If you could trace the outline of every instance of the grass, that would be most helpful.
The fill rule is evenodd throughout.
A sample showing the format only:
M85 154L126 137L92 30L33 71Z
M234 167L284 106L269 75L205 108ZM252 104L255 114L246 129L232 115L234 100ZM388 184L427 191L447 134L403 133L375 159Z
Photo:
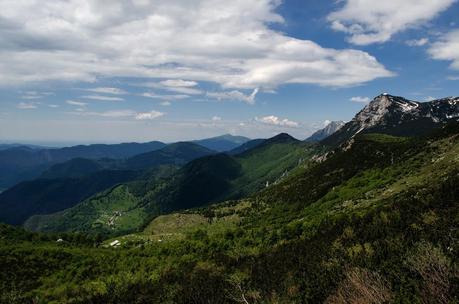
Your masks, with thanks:
M188 210L185 212L181 212L158 216L149 223L142 232L134 233L111 238L105 241L103 245L108 246L113 240L118 240L123 244L151 244L157 242L168 242L182 240L198 231L203 231L210 236L215 236L223 233L229 229L235 229L244 216L240 215L251 208L251 202L247 200L243 200L232 203L232 202L214 205L204 208ZM212 217L205 217L207 208L212 209Z

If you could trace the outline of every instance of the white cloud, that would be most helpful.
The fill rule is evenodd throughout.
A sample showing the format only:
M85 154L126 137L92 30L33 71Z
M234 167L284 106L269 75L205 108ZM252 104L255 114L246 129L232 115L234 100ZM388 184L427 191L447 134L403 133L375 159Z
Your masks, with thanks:
M120 97L107 96L101 95L84 95L86 96L81 96L81 98L96 100L105 101L123 101L124 99Z
M446 34L442 36L439 40L432 44L428 51L433 59L451 61L451 68L459 70L459 28Z
M459 80L459 76L449 76L448 75L447 80L453 80L451 81Z
M212 119L212 121L217 122L215 121L220 121L223 119L219 116L213 116Z
M430 42L428 38L422 38L420 39L415 39L406 41L406 44L409 46L413 46L411 47L418 46L423 46Z
M255 117L255 121L270 125L295 128L299 126L299 123L286 119L280 119L279 117L272 115L268 116L262 117L261 118Z
M19 103L18 103L16 107L19 109L36 109L38 104L40 103L34 102L27 103L25 102L21 102Z
M196 82L213 82L232 89L271 89L282 84L293 83L305 83L333 87L341 87L357 85L382 77L394 76L371 55L361 50L325 48L312 41L294 38L269 28L269 24L285 22L276 10L281 1L275 0L231 1L217 0L135 1L121 0L105 1L81 0L55 1L0 1L0 11L2 46L0 53L0 70L9 72L0 74L0 85L48 81L78 81L95 82L102 77L149 78ZM198 94L196 86L170 86L166 86L171 91L187 94ZM433 8L430 2L442 3L447 0L429 1L423 0L429 11ZM411 6L401 12L409 15Z
M111 111L102 112L101 111L100 116L104 117L117 118L128 117L136 115L134 111L130 110L109 110Z
M194 81L189 81L178 79L168 79L170 80L165 80L160 82L163 86L174 87L193 87L197 85L198 83Z
M53 104L49 104L48 107L53 108L58 108L59 106L60 105Z
M338 10L329 14L328 19L333 29L337 31L342 31L349 35L349 42L359 45L366 45L374 43L381 43L390 40L393 35L397 33L423 24L433 19L455 2L456 0L394 0L377 1L371 0L345 0L344 5Z
M98 87L96 88L91 88L85 89L83 90L96 93L109 94L116 95L120 95L127 94L127 92L123 90L118 88L106 87Z
M424 99L427 103L428 102L435 100L437 98L430 96L429 96Z
M145 92L145 93L140 94L140 96L148 98L157 99L172 100L179 100L188 98L191 96L184 94L169 95L165 94L158 94L149 92Z
M368 103L372 100L368 97L356 96L355 97L351 97L350 100L350 101L354 102L363 103Z
M136 120L152 120L160 117L164 115L164 114L165 113L153 110L152 111L143 113L137 113L135 117Z
M95 116L111 118L119 118L134 117L134 118L140 113L138 113L133 110L128 110L130 109L124 110L114 110L99 112L93 112L87 111L83 108L78 108L80 109L76 109L76 112L70 112L68 113L83 116Z
M28 92L24 92L24 94L20 97L23 99L31 100L34 99L40 99L47 96L53 95L53 93L49 92L44 92L30 91L26 91Z
M172 103L168 101L167 101L160 102L160 105L163 106L170 106L171 104Z
M207 92L206 96L217 99L218 100L232 100L241 101L245 102L249 104L255 104L255 97L259 90L258 88L255 88L250 95L246 95L243 93L237 90L220 92Z
M199 89L194 87L198 85L198 83L194 81L189 81L178 79L169 79L164 81L156 82L150 82L142 83L141 86L157 89L165 90L167 91L179 93L191 95L198 95L204 93Z
M66 103L70 105L76 106L83 107L87 105L87 103L78 101L70 100L66 100Z

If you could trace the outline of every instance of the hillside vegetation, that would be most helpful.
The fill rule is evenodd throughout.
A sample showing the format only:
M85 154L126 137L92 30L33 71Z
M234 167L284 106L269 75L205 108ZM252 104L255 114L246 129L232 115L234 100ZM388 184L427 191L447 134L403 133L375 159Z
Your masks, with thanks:
M376 134L356 136L353 143L344 150L334 150L314 163L304 162L281 180L251 197L240 201L235 200L154 218L142 231L117 238L121 243L120 248L112 248L107 244L114 239L102 241L96 236L89 237L79 234L36 234L2 225L0 232L2 299L3 303L20 303L34 299L38 303L341 303L456 303L459 299L459 279L457 269L459 207L459 127L454 124L426 138L403 138ZM63 237L63 242L55 242L56 237ZM234 166L235 173L243 166Z
M226 154L217 154L197 159L189 163L172 175L164 178L147 178L115 187L92 197L71 208L59 213L46 216L35 215L25 223L26 227L35 231L83 231L92 233L117 234L140 229L156 216L174 211L197 207L224 200L242 198L264 188L267 184L274 183L287 176L289 171L296 167L302 160L308 159L316 152L317 147L302 143L284 134L269 140L253 149L233 157ZM112 212L117 214L114 221L103 220ZM122 207L119 205L121 192Z

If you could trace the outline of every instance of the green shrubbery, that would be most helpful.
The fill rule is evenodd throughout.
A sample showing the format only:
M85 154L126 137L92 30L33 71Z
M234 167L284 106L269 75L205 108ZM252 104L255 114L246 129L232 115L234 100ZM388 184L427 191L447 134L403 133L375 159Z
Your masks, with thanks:
M459 206L459 143L454 131L429 139L406 140L373 136L359 137L349 151L333 153L326 161L299 170L281 182L243 201L236 201L188 211L182 216L170 216L156 222L131 243L123 241L121 248L102 248L100 239L71 234L63 235L36 234L7 226L0 226L0 285L3 303L22 303L35 301L39 303L384 303L456 303L459 299L459 279L457 269ZM183 237L160 241L149 239L153 233L173 234L169 219L184 221L176 226ZM56 243L57 236L63 238L65 242Z

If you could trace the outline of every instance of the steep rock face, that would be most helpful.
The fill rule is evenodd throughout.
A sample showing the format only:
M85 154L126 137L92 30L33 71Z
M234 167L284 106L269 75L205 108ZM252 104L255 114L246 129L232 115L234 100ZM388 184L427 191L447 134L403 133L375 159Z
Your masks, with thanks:
M307 142L314 142L319 141L331 135L336 132L345 125L346 121L333 121L328 124L322 129L318 130L305 140Z
M375 132L401 136L414 136L424 134L436 128L449 121L459 119L459 97L451 97L434 100L430 102L419 102L406 99L402 97L394 96L385 93L378 96L361 110L351 121L347 123L339 130L321 142L328 145L338 145L352 138L359 133L366 133Z

